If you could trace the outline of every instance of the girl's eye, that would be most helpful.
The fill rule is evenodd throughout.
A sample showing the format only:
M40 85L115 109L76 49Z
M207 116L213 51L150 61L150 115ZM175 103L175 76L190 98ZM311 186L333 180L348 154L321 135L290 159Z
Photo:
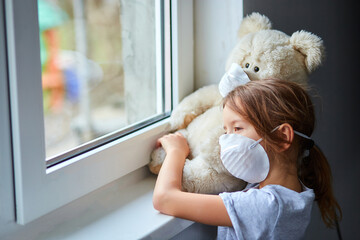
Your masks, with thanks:
M249 68L250 64L248 63L246 63L245 66L247 68Z
M242 130L242 128L240 127L235 127L234 130L236 132Z
M254 69L255 72L258 72L259 71L259 67L255 66Z

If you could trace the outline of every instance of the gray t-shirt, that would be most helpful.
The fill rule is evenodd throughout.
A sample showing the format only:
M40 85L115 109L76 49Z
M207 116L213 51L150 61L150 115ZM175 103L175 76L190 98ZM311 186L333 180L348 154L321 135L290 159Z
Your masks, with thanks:
M259 190L259 184L249 184L243 191L229 193L225 192L220 194L231 220L233 227L218 227L218 239L301 239L304 235L306 229L310 221L312 204L315 196L313 190L308 188L303 185L303 191L299 193L279 185L267 185Z

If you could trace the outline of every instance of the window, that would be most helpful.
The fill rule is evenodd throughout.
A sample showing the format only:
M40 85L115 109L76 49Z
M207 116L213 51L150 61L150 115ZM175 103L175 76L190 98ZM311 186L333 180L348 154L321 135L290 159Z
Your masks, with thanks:
M174 104L182 97L192 91L192 23L189 18L180 17L186 10L186 4L179 1L159 0L142 0L147 4L152 3L153 19L153 43L147 50L151 49L153 58L146 58L146 66L140 62L130 62L127 67L125 59L121 67L123 71L124 85L116 83L120 90L114 93L125 94L124 106L128 104L135 107L124 108L131 112L135 109L142 108L141 115L130 113L126 115L126 125L116 126L93 136L64 149L51 153L47 148L46 131L46 107L57 107L50 104L51 95L46 95L53 90L44 83L44 69L42 69L40 53L40 36L43 32L39 25L39 18L37 1L28 1L14 0L5 2L5 17L7 48L11 113L16 207L17 223L24 224L106 184L147 164L156 139L164 132L166 125L166 117L171 109L171 99L175 100ZM105 75L111 74L104 71L104 64L117 64L115 60L109 63L101 59L100 55L95 57L74 44L61 52L61 57L68 57L83 66L73 71L79 79L82 71L91 71L94 80L88 79L84 81L88 85L87 98L82 96L80 101L89 101L85 106L84 113L89 114L98 110L91 94L96 94L90 88L103 83ZM89 8L85 4L98 4L102 1L54 1L50 3L64 4L73 11L62 15L61 19L71 19L71 14L75 14L75 4L79 15L84 14L84 10ZM148 77L153 80L142 86L135 80L137 71L152 72ZM121 0L118 11L114 6L113 11L121 12L121 7L136 2ZM84 29L84 22L80 17L79 24L82 28L71 30L78 34ZM83 36L74 41L87 45L90 41ZM122 47L118 47L125 55L125 39L121 32ZM60 63L62 74L70 74L65 66ZM138 96L145 96L140 103L133 95ZM190 37L180 43L178 39L184 36ZM148 95L151 83L154 94ZM84 129L94 127L86 122ZM109 4L120 1L103 1ZM180 27L183 22L191 25ZM105 96L111 96L104 89ZM62 94L71 94L63 90ZM182 60L185 55L188 61ZM120 33L115 38L120 39ZM139 54L145 54L142 49ZM105 97L98 98L105 101ZM156 67L147 67L152 64ZM87 24L87 30L91 27ZM97 105L106 106L102 103ZM45 161L47 155L49 160Z
M103 1L38 0L38 13L40 37L40 49L44 110L46 155L49 167L60 161L101 143L117 137L127 131L128 126L139 123L145 119L155 119L169 112L170 103L165 107L165 103L172 102L164 98L163 58L161 6L161 1L101 0Z
M136 1L122 0L100 1L38 0L38 13L40 37L40 48L45 126L45 138L47 162L48 167L71 157L88 149L115 138L127 132L128 125L139 125L145 118L148 122L165 115L170 109L169 99L164 99L163 56L162 34L161 1Z

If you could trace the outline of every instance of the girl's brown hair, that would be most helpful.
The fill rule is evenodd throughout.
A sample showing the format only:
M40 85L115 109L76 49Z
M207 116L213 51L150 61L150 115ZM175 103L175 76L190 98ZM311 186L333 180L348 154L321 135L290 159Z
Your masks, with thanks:
M266 149L276 149L279 144L285 141L276 131L272 132L274 128L284 123L290 124L293 129L306 135L311 136L314 130L315 120L314 108L311 100L304 87L290 81L271 79L252 81L236 88L225 97L224 102L224 106L226 105L238 113L253 125L258 134L263 138ZM317 145L313 145L313 141L296 135L294 135L293 147L297 148L298 156L297 166L299 179L308 187L314 190L315 194L315 198L321 211L322 218L327 227L334 227L339 212L340 220L342 215L341 208L333 195L331 170L328 161L320 149ZM304 151L309 151L308 157L303 157Z

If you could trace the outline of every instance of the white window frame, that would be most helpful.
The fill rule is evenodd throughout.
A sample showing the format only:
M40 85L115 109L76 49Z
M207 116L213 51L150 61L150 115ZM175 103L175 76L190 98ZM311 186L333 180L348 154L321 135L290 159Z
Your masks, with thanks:
M25 224L62 206L127 174L148 164L150 154L154 147L156 139L165 132L167 119L161 121L152 125L73 158L53 168L46 170L44 128L42 101L41 75L38 19L37 10L37 0L5 0L5 10L8 65L8 78L10 89L12 152L14 168L14 176L16 208L16 220L18 224ZM171 4L171 12L172 46L171 59L166 59L165 63L170 64L165 72L167 78L172 71L172 93L174 107L186 95L193 91L193 31L192 0L165 0L165 9Z

